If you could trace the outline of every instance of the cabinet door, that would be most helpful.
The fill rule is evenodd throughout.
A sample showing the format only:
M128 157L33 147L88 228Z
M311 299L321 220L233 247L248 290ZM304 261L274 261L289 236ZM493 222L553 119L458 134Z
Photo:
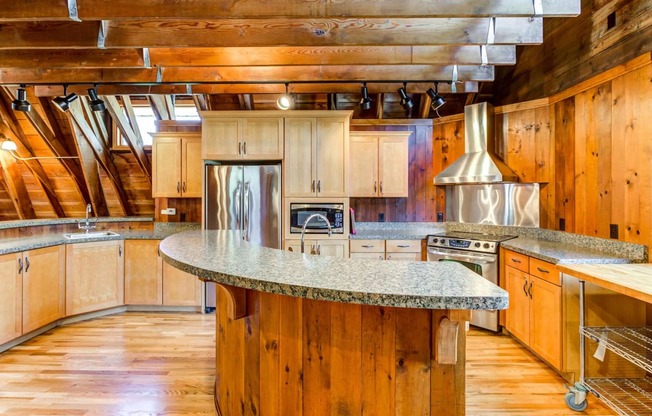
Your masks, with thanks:
M23 320L22 325L23 333L27 333L62 318L65 313L65 246L61 245L41 249L33 250L24 253L23 290L22 294L23 300L22 307Z
M202 159L213 160L236 160L242 158L242 119L238 118L205 118L202 122Z
M153 174L152 195L154 198L159 197L181 197L181 142L178 138L172 137L155 137L153 147Z
M529 280L527 274L514 268L507 266L505 270L506 289L509 294L509 307L506 313L506 327L511 334L525 343L529 343L530 321L530 316L529 311L530 301L529 297L526 293L529 285Z
M161 262L158 256L159 240L126 240L125 245L125 304L132 305L162 305L162 281Z
M322 197L344 197L348 196L348 179L347 175L348 157L348 119L330 119L326 118L317 120L317 138L316 161L317 187L317 196Z
M315 242L316 246L316 254L323 256L329 256L343 258L349 258L349 245L348 240L334 240L330 239L328 240L318 240Z
M291 252L297 253L301 253L301 245L299 240L286 240L284 243L284 249ZM306 253L310 253L312 245L315 241L305 241L305 251Z
M108 241L71 244L66 246L66 315L73 315L103 309L124 304L124 270L123 241L119 240Z
M561 369L561 287L548 282L539 278L530 276L532 298L530 304L530 335L529 344L533 351L538 354L557 369Z
M163 305L172 306L201 306L201 282L197 277L182 271L172 266L167 263L163 263Z
M349 197L374 197L378 195L378 138L371 136L357 136L351 133L350 142L350 171L349 175L351 179L349 185Z
M316 151L315 147L316 143L316 118L285 118L285 129L284 188L286 197L307 197L316 196L316 178L315 163Z
M22 253L0 255L0 344L10 341L22 335L22 274L18 272L19 268L19 258L22 263Z
M201 140L198 136L197 138L183 138L182 143L182 196L186 197L201 198L202 194L202 186L203 164L201 157Z
M279 117L251 118L244 119L243 128L243 158L251 160L281 160L283 157L283 118Z
M378 164L379 168L379 196L384 197L408 197L408 139L401 137L380 137L378 147L379 160Z

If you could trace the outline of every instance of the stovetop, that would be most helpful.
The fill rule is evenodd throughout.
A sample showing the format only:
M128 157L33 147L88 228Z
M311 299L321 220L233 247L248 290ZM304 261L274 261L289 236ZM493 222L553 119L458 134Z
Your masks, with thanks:
M517 237L515 236L504 236L466 232L447 232L435 235L429 235L427 238L427 245L430 247L435 247L451 249L456 249L479 252L492 253L497 253L498 249L499 243Z

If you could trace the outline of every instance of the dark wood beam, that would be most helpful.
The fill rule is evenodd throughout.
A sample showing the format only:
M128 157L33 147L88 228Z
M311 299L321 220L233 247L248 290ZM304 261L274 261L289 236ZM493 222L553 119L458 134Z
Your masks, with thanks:
M127 108L128 119L124 114L115 96L103 96L107 109L121 133L131 151L134 155L138 164L145 175L151 187L152 179L151 165L145 153L142 138L139 131L135 115L130 100L127 95L122 97L124 106Z
M42 70L22 69L14 70L0 69L0 83L11 84L45 84L82 83L87 84L100 83L146 83L150 84L165 83L259 83L264 82L284 84L286 82L341 82L404 81L408 82L443 81L453 81L454 65L441 66L435 65L406 65L346 66L333 65L327 66L216 67L170 68L155 69L106 69L102 70L92 69L62 69ZM494 66L458 66L458 81L494 81Z
M304 0L230 1L227 8L224 3L211 0L197 0L179 3L162 0L148 0L144 1L116 0L101 2L94 0L77 0L79 19L84 20L109 20L146 18L179 19L285 17L304 18L331 17L353 17L358 18L392 16L414 17L429 16L458 17L485 16L532 16L536 13L532 0L511 0L507 1L485 0L472 0L472 3L458 0L425 1L421 0L376 0L372 3L355 0L310 2ZM65 20L70 17L65 0L32 0L28 2L12 1L4 3L1 20ZM580 13L581 0L542 0L540 13L546 16L574 16Z
M378 18L360 19L350 18L328 19L234 19L191 21L137 20L108 22L107 29L110 33L102 46L110 48L203 47L267 47L283 45L292 46L381 46L420 45L485 45L489 43L501 45L538 44L543 43L543 18L499 17L493 20L493 40L487 39L492 19L486 18ZM90 21L86 22L12 22L3 24L0 34L0 49L73 48L97 48L97 35L100 29L100 22Z

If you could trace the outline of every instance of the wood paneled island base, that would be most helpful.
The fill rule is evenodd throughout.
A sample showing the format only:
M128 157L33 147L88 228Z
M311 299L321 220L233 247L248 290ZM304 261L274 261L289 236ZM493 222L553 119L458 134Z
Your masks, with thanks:
M252 415L270 416L363 415L465 415L465 349L466 335L463 323L470 319L470 310L434 310L353 304L309 299L218 285L216 320L216 362L215 405L219 416Z

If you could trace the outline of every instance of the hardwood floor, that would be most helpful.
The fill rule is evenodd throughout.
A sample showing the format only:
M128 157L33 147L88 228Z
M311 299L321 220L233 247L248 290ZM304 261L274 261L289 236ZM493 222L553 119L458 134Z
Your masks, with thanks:
M213 415L214 349L214 315L155 313L126 313L91 320L57 328L0 355L0 415L24 416L75 415L91 416L152 415ZM467 415L607 415L613 414L592 396L586 413L571 412L562 401L565 389L561 378L509 337L472 330L468 336L467 357Z

